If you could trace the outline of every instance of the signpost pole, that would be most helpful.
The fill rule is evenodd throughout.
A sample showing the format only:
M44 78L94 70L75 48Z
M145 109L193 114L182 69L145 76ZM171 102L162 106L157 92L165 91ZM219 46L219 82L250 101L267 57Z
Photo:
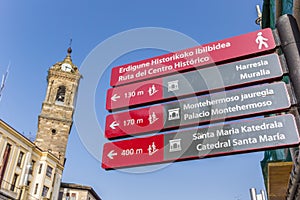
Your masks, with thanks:
M293 87L297 100L297 104L299 104L300 100L300 66L299 68L300 58L299 54L300 52L300 33L295 18L291 15L282 15L278 20L276 25L279 36L280 37L282 50L286 58L287 63L289 70L289 75L294 88Z
M299 105L300 99L300 69L299 65L300 61L300 34L297 23L295 19L292 15L282 15L278 20L276 26L281 42L281 47L283 52L285 56L289 71L289 76L293 86L294 86L294 90L297 101L297 105ZM296 191L296 184L293 184L288 190L287 200L291 198L289 197L293 197ZM299 173L296 177L292 178L297 180L294 181L299 181L300 179ZM297 111L300 111L299 107Z

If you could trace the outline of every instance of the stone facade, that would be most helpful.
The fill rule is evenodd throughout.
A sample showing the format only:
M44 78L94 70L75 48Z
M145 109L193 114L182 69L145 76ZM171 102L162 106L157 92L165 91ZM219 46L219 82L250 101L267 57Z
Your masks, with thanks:
M70 55L71 50L64 60L53 65L49 70L47 79L48 83L46 95L45 99L42 105L42 109L38 119L38 129L35 144L40 148L48 151L54 154L59 159L61 164L64 165L65 157L65 153L69 134L72 126L75 100L79 83L81 76L79 72L77 67L73 64Z

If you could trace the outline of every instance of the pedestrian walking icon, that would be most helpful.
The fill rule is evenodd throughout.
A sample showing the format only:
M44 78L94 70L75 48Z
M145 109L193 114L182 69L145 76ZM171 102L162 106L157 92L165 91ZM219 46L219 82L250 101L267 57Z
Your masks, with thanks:
M152 96L158 92L158 91L155 86L156 85L152 85L149 89L148 92L150 97L151 96Z
M149 155L151 156L157 152L158 150L154 142L152 142L152 145L149 145L148 150Z
M148 119L150 124L153 124L158 120L160 119L156 116L155 112L152 112L152 114L150 114Z
M263 45L266 49L267 48L269 47L266 41L268 41L268 39L263 37L262 34L262 32L258 32L257 35L257 37L255 41L258 45L258 49L262 49Z

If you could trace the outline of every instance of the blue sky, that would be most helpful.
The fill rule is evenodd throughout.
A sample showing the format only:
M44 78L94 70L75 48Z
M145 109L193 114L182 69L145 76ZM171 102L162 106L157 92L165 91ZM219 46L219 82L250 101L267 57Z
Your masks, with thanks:
M190 47L197 43L204 44L257 30L259 26L255 24L256 15L256 4L261 5L263 0L249 0L199 1L195 0L179 1L141 1L133 0L123 1L119 0L103 1L99 0L81 1L77 0L71 1L40 1L36 0L18 1L0 1L0 74L4 74L10 62L10 69L2 99L0 103L0 117L17 130L27 136L33 137L37 129L37 121L46 90L46 83L47 70L55 63L64 59L71 37L73 51L72 56L73 62L78 66L83 76L78 96L78 102L74 125L70 134L67 152L67 160L63 178L63 182L71 182L92 186L104 200L115 200L124 199L137 200L168 199L177 200L182 199L197 200L201 199L218 200L250 200L249 190L252 186L260 190L264 188L262 175L259 161L263 159L263 153L254 153L182 162L144 167L140 167L124 170L106 171L101 168L101 156L102 146L106 141L103 135L106 113L105 106L105 93L109 87L110 69L114 66L147 58L165 53L170 49L175 50ZM165 36L155 37L147 32L150 26L152 30L174 33L181 37L163 48L136 43L139 41L147 41L154 44L162 44ZM140 35L129 35L126 42L118 42L119 38L135 30L142 30ZM85 111L85 106L92 109L89 116L82 115ZM133 50L129 51L120 51L126 47ZM90 120L90 116L95 118Z

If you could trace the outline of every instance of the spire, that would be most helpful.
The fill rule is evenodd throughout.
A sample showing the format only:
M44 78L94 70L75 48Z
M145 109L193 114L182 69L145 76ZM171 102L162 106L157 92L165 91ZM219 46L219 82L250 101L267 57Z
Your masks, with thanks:
M68 53L69 56L72 52L72 48L70 46L67 51Z
M72 47L71 49L72 42L72 38L71 38L69 43L69 47L67 51L69 56L70 56L70 55L72 52Z
M72 39L70 39L69 48L67 50L67 55L63 62L73 63L72 62L71 56L72 50L71 46L72 44Z
M72 42L72 39L70 39L70 41L69 46L67 50L67 54L65 58L61 61L54 64L51 68L55 70L60 71L69 72L79 74L79 72L77 66L73 64L71 56L72 50L71 46Z

